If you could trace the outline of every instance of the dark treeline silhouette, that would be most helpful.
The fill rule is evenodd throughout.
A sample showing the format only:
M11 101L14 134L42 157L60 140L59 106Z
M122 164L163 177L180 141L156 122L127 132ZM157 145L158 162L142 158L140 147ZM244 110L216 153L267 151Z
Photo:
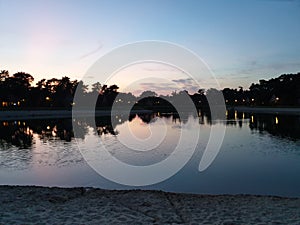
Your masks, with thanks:
M227 88L223 89L223 94L227 105L241 105L264 106L300 106L300 73L296 74L284 74L276 78L273 78L269 80L259 80L259 83L256 84L252 83L248 90L243 90L243 87L239 87L239 90L235 89L231 89Z
M119 87L115 84L109 86L105 84L95 83L90 86L86 85L81 81L73 80L65 76L60 79L54 78L48 80L44 79L37 82L33 85L34 79L32 75L24 72L19 72L12 75L5 69L0 72L0 100L2 109L51 108L56 108L69 109L77 102L73 102L75 91L81 94L82 97L88 101L92 95L97 95L96 107L110 109L113 104L120 106L134 103L135 108L150 109L160 111L176 111L172 104L180 101L180 104L185 104L184 97L188 95L192 100L197 108L207 108L208 104L207 97L221 91L212 88L207 90L201 89L196 93L190 94L185 90L177 92L175 91L168 95L162 95L158 96L156 92L146 90L139 96L135 96L131 93L122 93L118 92ZM237 89L224 88L221 92L223 93L226 105L266 106L300 106L300 73L295 74L284 74L278 77L267 80L261 80L256 84L252 83L248 90L244 90L242 86Z

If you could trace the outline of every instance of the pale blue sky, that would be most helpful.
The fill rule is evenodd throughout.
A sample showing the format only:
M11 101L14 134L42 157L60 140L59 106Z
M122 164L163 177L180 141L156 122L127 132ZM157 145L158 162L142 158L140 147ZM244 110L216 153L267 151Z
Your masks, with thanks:
M285 73L292 73L300 71L300 1L278 0L225 1L179 0L151 0L147 1L135 0L86 1L58 0L0 0L1 19L0 24L0 69L5 69L11 72L24 71L32 74L36 79L68 76L78 80L99 57L115 47L131 42L145 40L162 40L176 43L188 48L196 53L211 67L222 87L237 87L241 85L248 88L251 83L263 78L267 79Z

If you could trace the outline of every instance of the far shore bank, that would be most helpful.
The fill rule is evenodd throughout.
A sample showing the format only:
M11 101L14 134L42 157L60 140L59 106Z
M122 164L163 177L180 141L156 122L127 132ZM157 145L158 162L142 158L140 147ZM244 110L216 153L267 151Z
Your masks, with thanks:
M235 111L241 112L265 114L278 114L295 115L300 115L300 108L294 108L276 107L254 107L238 106L234 106L232 107L227 107L230 109L237 110Z
M89 188L68 188L25 186L6 186L0 186L0 224L111 224L225 224L300 224L300 198L287 198L272 196L242 195L215 195L183 194L158 191L130 190L108 190Z
M44 110L18 110L4 111L0 111L0 120L16 120L37 119L45 119L64 118L72 118L72 110L55 109L53 110L48 109L48 110L42 109ZM77 111L76 116L83 117L88 116L88 117L96 115L97 116L110 116L112 111L108 110L97 110L93 111L89 110L82 110L78 112ZM129 113L133 114L140 113L150 113L153 111L149 110L133 110ZM124 113L126 112L121 110L117 112L121 114Z
M0 120L17 120L38 119L44 119L67 118L72 118L72 110L62 109L26 109L22 110L0 110ZM276 107L258 107L236 106L227 106L227 110L234 110L240 112L252 113L263 114L277 114L296 115L300 115L300 108ZM98 109L94 111L88 110L81 110L76 113L76 116L83 117L87 116L90 117L95 115L98 116L111 116L111 110L107 109ZM130 112L131 114L144 113L152 113L152 110L142 109L137 109ZM126 112L121 109L116 112L122 114Z

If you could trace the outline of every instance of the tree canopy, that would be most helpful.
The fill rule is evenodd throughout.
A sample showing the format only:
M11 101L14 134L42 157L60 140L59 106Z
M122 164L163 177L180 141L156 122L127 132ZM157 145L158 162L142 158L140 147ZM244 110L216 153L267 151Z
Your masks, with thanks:
M135 96L131 93L120 93L117 84L109 85L96 82L89 87L81 81L73 80L66 76L59 78L43 79L33 84L34 76L24 72L18 72L12 75L5 69L0 72L0 99L2 108L16 108L37 107L41 108L46 107L70 108L74 103L74 96L76 91L88 100L92 95L97 95L97 100L96 107L111 107L113 103L120 104L130 104L134 102L139 105L147 108L160 107L167 105L179 99L184 95L189 95L197 107L206 106L208 105L207 97L221 92L227 105L271 106L300 106L300 73L294 74L283 74L278 77L267 80L260 79L258 83L254 83L250 85L249 89L245 89L241 86L237 89L225 88L222 90L199 88L198 92L191 94L185 90L173 91L170 95L162 96L150 90L144 90L139 96Z

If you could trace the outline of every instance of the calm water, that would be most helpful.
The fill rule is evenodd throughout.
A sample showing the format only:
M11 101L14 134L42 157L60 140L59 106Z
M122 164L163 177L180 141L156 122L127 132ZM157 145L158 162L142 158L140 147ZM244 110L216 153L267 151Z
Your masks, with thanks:
M132 187L114 183L99 175L85 162L78 148L78 143L85 144L85 151L92 151L98 148L100 144L104 144L108 150L110 154L122 161L136 166L149 165L162 161L170 155L176 146L180 136L180 131L184 129L192 135L200 128L200 139L193 157L177 174L162 182L154 185L138 187L144 189L158 189L168 191L217 194L232 193L280 195L281 196L300 196L300 117L295 116L267 115L260 115L231 112L227 112L227 121L212 121L202 113L198 115L188 115L184 118L179 119L176 115L148 114L131 116L130 118L120 115L113 119L117 124L114 128L108 117L96 118L96 130L88 120L77 125L80 130L75 141L71 119L12 121L0 121L0 184L16 184L58 186L89 186L113 189L127 189ZM198 172L198 166L208 139L211 126L226 126L226 133L222 146L218 155L209 168L202 172ZM128 126L136 138L149 141L140 146L136 143L131 143L128 134ZM146 149L149 143L153 144L153 140L160 140L155 149ZM138 152L129 149L133 146L137 148L143 148L150 151ZM127 147L118 140L129 140ZM90 140L97 140L97 144L90 145ZM159 134L166 132L164 136Z

